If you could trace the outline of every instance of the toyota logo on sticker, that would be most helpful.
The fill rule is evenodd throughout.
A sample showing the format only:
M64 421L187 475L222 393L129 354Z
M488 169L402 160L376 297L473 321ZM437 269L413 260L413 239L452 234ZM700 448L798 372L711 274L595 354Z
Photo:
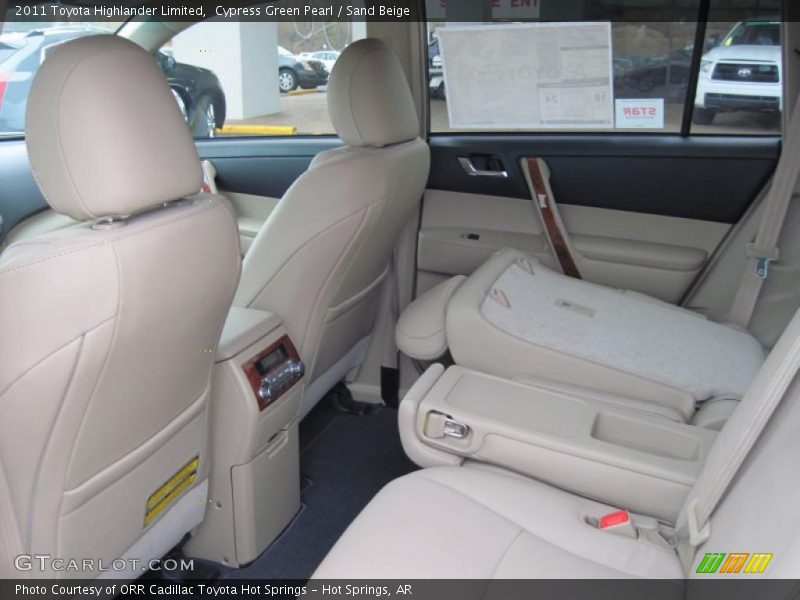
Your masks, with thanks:
M750 78L752 75L752 69L748 67L743 67L738 70L738 76L741 78Z

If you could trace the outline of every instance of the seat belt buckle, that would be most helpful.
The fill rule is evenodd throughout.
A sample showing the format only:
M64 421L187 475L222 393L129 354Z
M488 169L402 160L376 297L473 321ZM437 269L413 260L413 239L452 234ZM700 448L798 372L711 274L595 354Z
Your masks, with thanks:
M632 520L629 512L625 510L619 510L600 517L598 521L598 529L617 535L634 539L638 537L638 531Z

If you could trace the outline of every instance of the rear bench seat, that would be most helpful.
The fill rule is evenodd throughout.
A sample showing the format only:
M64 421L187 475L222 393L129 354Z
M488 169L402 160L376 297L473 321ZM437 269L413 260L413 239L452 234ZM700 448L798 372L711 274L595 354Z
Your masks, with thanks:
M764 361L765 353L759 342L747 331L708 320L703 316L635 292L619 290L567 277L544 267L534 259L514 250L503 250L492 257L469 278L459 277L444 282L412 303L399 319L396 334L399 349L413 358L432 360L449 349L456 364L508 378L537 377L639 399L676 410L686 422L691 421L699 402L721 400L727 416L748 387Z
M420 470L388 484L353 522L314 574L315 578L656 578L693 578L706 553L767 553L763 573L745 573L746 578L800 578L800 512L796 500L800 495L800 479L792 474L800 448L800 383L793 357L788 389L710 518L710 534L706 541L693 546L683 534L675 538L675 528L646 515L631 515L634 527L598 528L600 518L622 508L596 502L508 471L473 463L458 467L439 467ZM763 407L763 399L789 358L797 355L800 318L796 315L753 383L744 400L717 437L699 477L690 490L676 523L684 524L691 505L714 487L739 442L751 433L748 426Z

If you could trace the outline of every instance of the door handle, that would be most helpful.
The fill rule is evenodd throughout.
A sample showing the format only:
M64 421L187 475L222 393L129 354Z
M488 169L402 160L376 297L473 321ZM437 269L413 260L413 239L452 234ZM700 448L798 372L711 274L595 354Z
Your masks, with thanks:
M491 170L477 169L472 161L470 157L458 157L458 161L464 171L470 176L496 177L501 178L508 178L508 172L505 170Z

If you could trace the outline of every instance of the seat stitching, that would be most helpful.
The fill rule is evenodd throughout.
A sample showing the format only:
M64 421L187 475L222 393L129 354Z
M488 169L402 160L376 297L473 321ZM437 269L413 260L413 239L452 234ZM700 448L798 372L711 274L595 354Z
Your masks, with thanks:
M0 269L0 276L23 269L58 258L114 243L120 240L154 230L182 220L197 216L213 208L221 206L221 204L210 204L197 210L184 215L180 215L144 228L140 228L100 241L91 243L66 250L42 257L16 266ZM14 248L13 244L10 248Z
M210 387L207 386L189 405L186 409L179 414L166 425L144 441L131 452L135 452L150 443L167 429L171 427L178 427L176 434L181 432L188 426L202 413L202 409L197 410L197 414L193 414L183 425L175 426L182 419L187 419L185 415L195 409L198 404L202 404L204 400L209 394ZM129 456L129 454L116 460L69 489L64 490L64 494L73 493L95 480L101 479ZM153 452L132 463L128 469L119 473L116 477L110 478L104 489L108 488L131 473L149 459L159 450L173 439L167 437L161 444L154 448ZM81 503L73 507L67 514L71 514L93 499L91 495Z
M108 367L114 346L119 332L122 296L123 296L122 269L120 263L120 259L116 244L112 244L111 248L114 254L117 278L117 297L114 330L106 348L103 364L98 373L91 391L84 405L83 415L76 431L76 434L72 441L72 445L63 475L62 488L66 482L68 473L70 472L74 457L77 444L85 425L87 416L90 411L90 407L93 401L99 385ZM63 502L63 495L59 505L59 513Z
M494 579L494 576L505 558L508 554L511 548L517 541L523 533L524 529L520 527L517 533L511 541L501 555L492 569L488 579Z
M20 381L24 378L42 362L48 359L62 350L73 344L77 340L112 320L116 317L116 315L112 315L87 329L79 335L72 338L63 345L53 350L43 357L39 359L32 365L0 391L0 398L4 395Z
M431 478L419 471L418 476L455 493L474 504L483 508L500 518L528 533L534 537L563 551L588 561L627 575L634 575L621 570L616 567L599 562L591 557L582 555L575 551L553 541L531 530L519 523L498 512L488 505L447 484Z
M348 214L317 232L299 245L281 264L275 271L275 274L265 283L264 283L247 303L245 307L253 307L256 301L269 286L273 279L280 274L287 265L297 254L303 250L306 245L323 235L329 232L329 230L339 225L362 212L367 210L371 207L372 203L359 208ZM269 221L266 221L259 233L268 225Z
M494 509L488 505L466 494L460 490L452 486L429 477L422 471L418 471L418 476L430 482L457 494L477 505L491 512L511 524L530 533L538 538L538 535L530 531L523 525L509 518L505 515L499 513Z
M50 426L44 449L40 455L34 475L34 480L28 505L27 524L26 528L27 534L28 547L32 547L34 507L38 493L42 464L48 453L49 448L53 439L53 435L61 416L64 406L64 401L69 394L71 388L82 356L86 336L86 332L80 336L80 340L69 378L60 399L58 410Z

